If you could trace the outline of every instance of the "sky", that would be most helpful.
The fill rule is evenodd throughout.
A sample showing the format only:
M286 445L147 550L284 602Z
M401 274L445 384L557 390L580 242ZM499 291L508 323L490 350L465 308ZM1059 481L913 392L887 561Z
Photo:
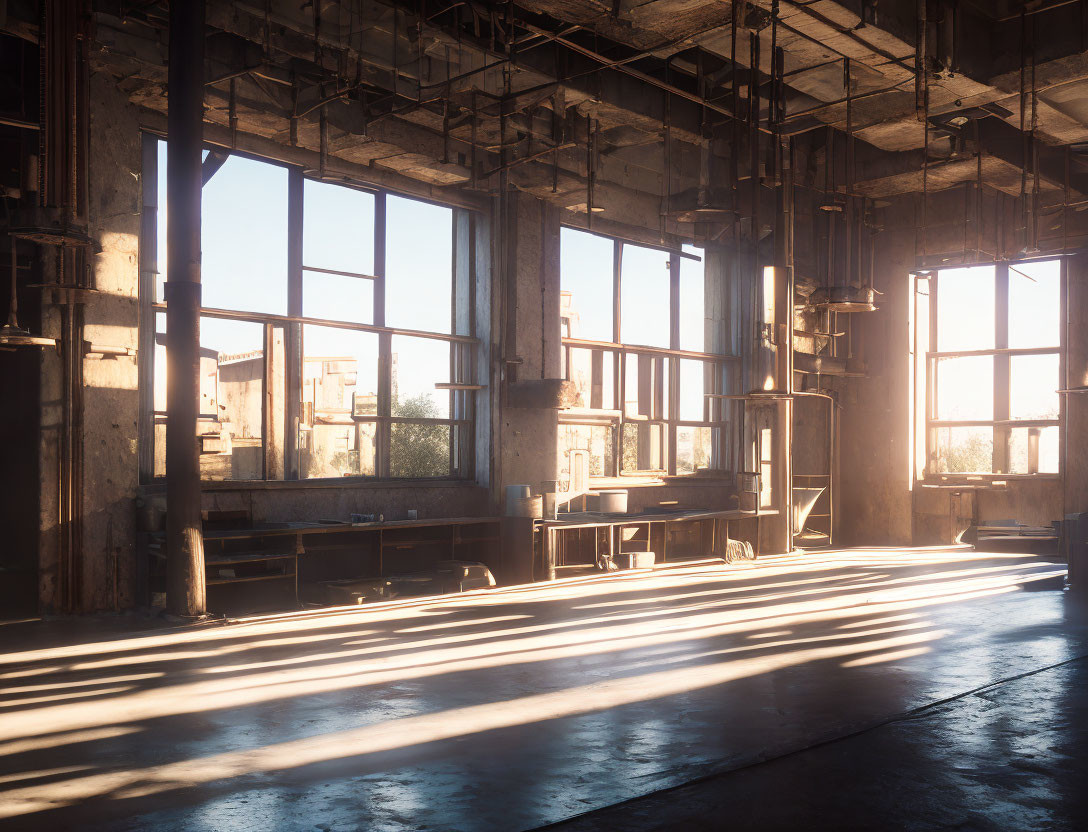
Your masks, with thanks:
M232 155L204 187L202 211L202 304L207 307L287 315L288 169ZM390 195L387 199L386 325L401 328L451 333L452 209ZM306 180L304 186L303 266L374 274L374 194L336 185ZM401 399L427 394L437 406L440 416L449 415L449 393L435 390L435 382L449 382L449 344L443 341L396 336L392 340ZM359 323L374 323L372 280L313 271L303 268L303 315ZM357 360L358 391L371 393L377 389L377 334L307 324L304 328L304 349L306 356L349 357ZM260 349L263 341L261 324L204 317L201 322L201 346L226 354ZM166 142L159 142L158 301L166 272ZM160 347L156 365L165 357Z
M565 226L561 229L560 250L561 290L571 293L572 309L579 315L572 334L575 338L613 342L613 267L614 245L611 239ZM626 243L622 245L621 268L621 329L619 343L670 348L670 284L669 253ZM684 251L700 259L680 258L680 349L705 351L704 292L704 263L701 249L684 245ZM680 420L703 420L704 407L702 362L693 360L680 360ZM628 408L637 413L635 398L630 392L638 382L635 361L628 361ZM667 390L667 369L666 363L664 383Z

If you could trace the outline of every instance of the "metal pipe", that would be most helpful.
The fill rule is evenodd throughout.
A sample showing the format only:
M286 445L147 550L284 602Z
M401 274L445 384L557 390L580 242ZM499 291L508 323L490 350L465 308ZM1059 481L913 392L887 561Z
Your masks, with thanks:
M167 398L166 459L167 481L167 609L174 615L193 618L203 615L207 607L201 517L200 469L196 434L199 411L199 327L201 296L200 248L201 234L201 174L204 101L204 0L171 4L168 89L168 277L165 287L167 306Z

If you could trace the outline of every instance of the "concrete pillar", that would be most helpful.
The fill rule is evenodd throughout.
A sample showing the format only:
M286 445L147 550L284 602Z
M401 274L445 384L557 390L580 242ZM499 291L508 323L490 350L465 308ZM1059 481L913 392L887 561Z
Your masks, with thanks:
M206 610L205 576L200 508L200 478L197 433L199 409L199 345L202 137L204 78L204 0L170 4L168 148L168 278L165 288L167 304L167 426L166 445L167 501L167 607L171 614L188 617L201 616Z
M530 195L518 192L507 192L502 196L504 224L501 241L504 292L504 386L508 395L512 382L529 382L558 377L561 371L561 347L559 341L559 223L557 209ZM551 408L513 406L507 394L502 404L500 449L501 481L491 483L499 500L507 484L529 484L535 493L541 493L545 483L557 479L558 410Z

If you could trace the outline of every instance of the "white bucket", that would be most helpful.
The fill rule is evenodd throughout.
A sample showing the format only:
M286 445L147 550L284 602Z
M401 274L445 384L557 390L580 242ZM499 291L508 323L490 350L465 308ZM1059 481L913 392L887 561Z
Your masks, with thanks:
M599 511L602 513L613 514L626 514L628 509L628 492L625 490L602 490L598 492L599 498Z

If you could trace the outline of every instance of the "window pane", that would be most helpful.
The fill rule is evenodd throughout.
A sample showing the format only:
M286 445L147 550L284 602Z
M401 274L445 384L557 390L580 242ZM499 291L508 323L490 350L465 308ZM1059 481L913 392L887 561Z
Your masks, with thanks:
M626 472L660 470L664 469L662 439L664 432L660 424L640 422L638 423L624 423L623 428L623 447L622 470Z
M371 280L317 272L305 271L303 275L303 315L315 318L369 324L373 323L373 306L374 284Z
M390 195L386 199L387 222L386 281L386 324L390 326L444 333L452 332L452 209Z
M971 356L969 357L940 359L937 363L937 420L991 420L993 416L993 356Z
M1059 370L1059 354L1044 355L1010 356L1010 419L1059 419L1059 395L1057 391L1060 385Z
M304 185L303 266L374 275L374 195L350 188L306 179Z
M1009 348L1060 346L1060 260L1012 264L1009 267Z
M421 424L394 423L391 427L390 472L392 477L434 477L450 475L450 425L441 423Z
M450 391L435 389L435 383L450 383L450 342L429 339L394 336L392 340L392 400L391 415L412 418L450 418Z
M1042 428L1039 433L1039 447L1038 451L1039 461L1039 473L1059 473L1059 428L1055 426Z
M353 475L375 475L374 457L375 426L370 420L377 415L378 365L378 336L373 333L356 332L327 327L306 325L303 329L303 367L302 390L303 414L299 431L300 468L304 478L335 477Z
M680 363L679 419L683 421L704 421L704 363L700 361L681 358Z
M613 325L613 242L602 237L563 226L560 237L561 316L569 337L610 342L614 340Z
M558 463L560 488L566 491L570 486L570 465L569 450L587 450L589 454L589 476L611 476L613 471L613 437L614 429L609 426L596 426L560 424L558 431L558 446L559 452Z
M376 423L360 421L351 426L318 424L300 432L299 447L302 478L327 478L351 476L374 476Z
M689 474L710 467L712 448L712 428L706 427L678 426L676 430L677 440L676 450L677 474Z
M995 293L994 266L940 270L938 277L938 318L937 351L991 349L995 347Z
M286 168L232 155L203 188L202 209L201 263L202 305L207 307L281 314L287 313L287 263L288 173Z
M570 347L564 348L568 357L567 378L575 383L578 398L575 406L581 408L614 409L613 353Z
M200 324L200 418L198 429L201 435L200 467L203 479L259 479L263 477L264 358L264 337L262 324L202 317Z
M696 351L713 351L710 345L705 343L705 334L704 309L705 305L704 288L705 251L685 244L684 251L704 258L703 262L680 257L680 307L679 311L680 349Z
M197 430L200 437L200 465L202 480L259 479L264 476L263 434L264 380L263 325L256 323L206 318L200 320L201 342L199 370L200 412ZM166 313L157 313L156 318L156 336L153 371L153 405L157 414L154 427L154 476L165 476L165 443L167 395Z
M944 473L986 473L992 471L993 459L993 428L988 427L957 427L936 429L937 439L937 471Z
M622 248L621 273L621 342L625 343L669 348L670 344L670 282L669 255L664 252L632 245L624 244Z
M1018 474L1029 474L1029 450L1032 431L1036 432L1037 438L1038 473L1059 473L1059 428L1055 426L1034 429L1024 428L1014 428L1010 430L1009 443L1009 473Z
M667 400L667 363L665 359L651 356L627 353L625 359L624 413L629 417L645 416L654 419L665 418L665 404Z

